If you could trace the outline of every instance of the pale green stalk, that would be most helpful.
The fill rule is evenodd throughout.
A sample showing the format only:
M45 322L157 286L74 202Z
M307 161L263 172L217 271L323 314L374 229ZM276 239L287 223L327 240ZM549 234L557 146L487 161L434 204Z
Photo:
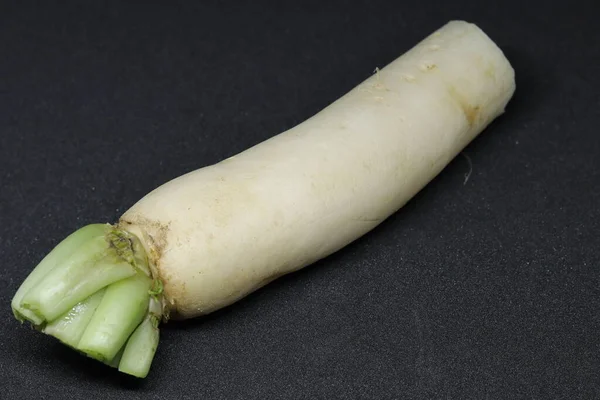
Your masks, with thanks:
M71 347L76 348L87 326L91 320L104 295L105 289L102 289L76 305L62 316L44 326L43 332L56 338L65 344Z
M103 298L86 329L77 347L88 355L101 361L112 360L147 313L150 294L151 279L143 275L139 274L133 277L114 283L107 288Z
M155 316L150 315L139 325L129 339L126 345L118 367L119 371L141 378L146 377L148 373L158 346L159 338L158 320Z
M22 321L27 320L35 325L39 325L43 323L43 318L37 315L32 311L21 306L21 301L25 295L30 289L41 281L57 264L61 263L85 242L95 237L100 237L104 236L106 229L106 224L92 224L84 227L71 234L61 242L47 255L42 260L23 282L13 298L11 305L13 313L18 320Z
M39 283L26 294L21 303L23 307L33 311L47 321L51 321L57 318L81 301L101 289L113 283L132 276L136 273L136 269L115 254L106 254L109 246L103 238L97 238L87 243L61 266L56 267Z

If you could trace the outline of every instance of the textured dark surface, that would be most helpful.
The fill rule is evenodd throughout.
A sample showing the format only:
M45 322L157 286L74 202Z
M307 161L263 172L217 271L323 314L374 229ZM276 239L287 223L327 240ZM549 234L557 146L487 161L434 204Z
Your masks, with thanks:
M513 1L493 2L459 0L450 2L383 1L329 2L182 2L76 2L0 3L0 328L0 398L215 399L319 398L324 399L435 399L600 398L600 69L600 36L591 1L563 3ZM477 22L505 51L517 71L517 93L506 114L466 149L474 170L466 185L467 159L460 156L412 202L370 234L317 265L281 279L230 308L203 319L163 326L160 348L149 378L137 382L80 356L13 320L8 302L31 268L66 234L89 222L112 221L150 189L183 173L230 156L307 118L452 18Z

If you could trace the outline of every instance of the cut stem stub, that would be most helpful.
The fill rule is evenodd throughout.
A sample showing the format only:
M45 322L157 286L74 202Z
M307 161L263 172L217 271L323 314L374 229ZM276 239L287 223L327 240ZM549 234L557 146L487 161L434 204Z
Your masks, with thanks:
M56 338L65 344L124 373L142 378L148 374L159 340L158 326L161 316L162 283L151 277L147 256L138 238L127 232L107 224L91 224L78 230L59 243L38 265L28 276L17 291L11 303L13 313L18 320L30 322L36 329Z

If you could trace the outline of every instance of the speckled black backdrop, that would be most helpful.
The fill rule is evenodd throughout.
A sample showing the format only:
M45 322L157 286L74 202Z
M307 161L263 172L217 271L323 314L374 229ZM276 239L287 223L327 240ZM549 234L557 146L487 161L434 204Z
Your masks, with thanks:
M401 399L600 399L600 36L592 2L500 1L340 1L284 2L264 1L226 1L0 2L0 398L5 399ZM203 319L165 326L153 369L146 380L140 383L77 355L12 319L9 300L27 273L56 242L81 225L98 221L113 221L148 190L183 173L228 157L309 117L450 19L465 19L479 24L505 51L517 71L518 91L506 114L465 150L474 169L466 185L467 158L460 156L412 202L370 234L317 265L276 282L234 306Z

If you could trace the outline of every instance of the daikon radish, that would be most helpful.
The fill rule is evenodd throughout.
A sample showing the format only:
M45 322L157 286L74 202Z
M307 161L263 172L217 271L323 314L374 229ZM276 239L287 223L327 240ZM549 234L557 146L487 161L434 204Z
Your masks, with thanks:
M514 70L495 43L475 25L453 20L307 121L230 158L179 177L154 190L123 214L116 225L92 225L75 232L50 253L24 282L11 303L16 317L30 323L90 356L135 376L146 377L159 339L157 322L171 318L185 319L200 316L229 305L279 277L322 259L370 231L399 209L440 172L470 142L503 111L515 91Z

